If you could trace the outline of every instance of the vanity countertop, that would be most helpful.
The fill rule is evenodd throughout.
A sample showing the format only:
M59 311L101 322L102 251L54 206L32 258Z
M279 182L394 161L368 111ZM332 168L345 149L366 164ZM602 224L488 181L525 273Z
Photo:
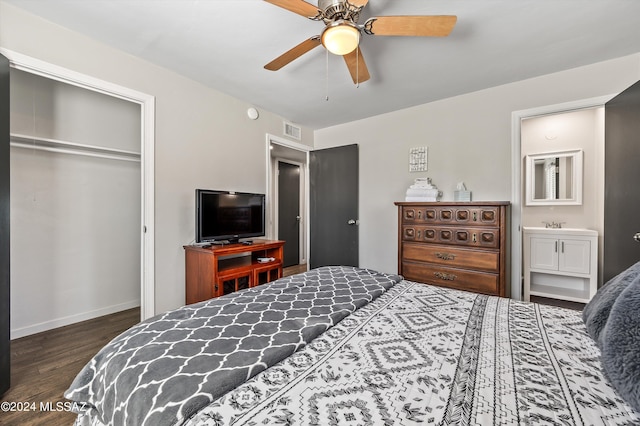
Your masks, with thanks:
M582 235L589 236L598 235L597 231L584 228L558 228L536 227L530 227L524 226L522 231L529 233L546 234L553 235L557 234L570 235Z

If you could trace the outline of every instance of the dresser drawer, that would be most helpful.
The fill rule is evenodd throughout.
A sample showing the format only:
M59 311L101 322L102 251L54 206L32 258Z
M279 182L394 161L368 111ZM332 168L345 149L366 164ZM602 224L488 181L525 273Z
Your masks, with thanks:
M404 206L402 217L403 223L429 223L433 224L479 226L499 226L500 220L499 207L443 207L439 206L411 207Z
M500 230L496 228L449 227L421 225L403 225L401 229L403 241L407 241L424 242L442 244L450 244L473 247L500 248Z
M461 267L469 269L478 269L493 272L499 272L500 260L499 252L494 251L466 249L453 246L441 246L429 244L413 243L407 243L403 245L402 254L402 259L410 261L420 261L452 267Z
M404 261L401 273L405 279L430 284L463 290L478 292L493 295L499 295L499 275L490 273L471 271L445 267L438 265L408 261Z

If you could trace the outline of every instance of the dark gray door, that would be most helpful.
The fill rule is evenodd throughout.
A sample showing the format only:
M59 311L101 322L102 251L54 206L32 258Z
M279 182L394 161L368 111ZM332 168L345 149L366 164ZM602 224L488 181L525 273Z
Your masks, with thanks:
M0 396L10 387L10 210L9 139L9 60L0 54Z
M300 217L300 167L286 162L278 162L278 239L285 241L283 253L283 266L287 267L299 264Z
M311 151L309 164L310 174L310 268L332 265L358 266L359 259L358 246L358 145L349 145L333 148Z
M640 260L640 242L633 239L640 229L640 82L638 82L614 98L605 105L605 190L603 276L605 282Z

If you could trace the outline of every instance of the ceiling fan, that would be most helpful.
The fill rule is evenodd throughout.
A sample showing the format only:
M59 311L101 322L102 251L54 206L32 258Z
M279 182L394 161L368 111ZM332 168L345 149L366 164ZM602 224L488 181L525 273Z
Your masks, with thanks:
M264 0L270 3L310 19L324 22L325 26L321 34L309 38L278 57L263 67L268 70L276 71L318 46L323 45L328 51L337 55L343 56L353 80L357 84L370 78L359 44L361 34L387 36L429 36L442 37L450 34L458 18L450 15L426 16L386 16L369 18L362 24L358 24L360 13L370 0L318 0L317 7L303 0Z

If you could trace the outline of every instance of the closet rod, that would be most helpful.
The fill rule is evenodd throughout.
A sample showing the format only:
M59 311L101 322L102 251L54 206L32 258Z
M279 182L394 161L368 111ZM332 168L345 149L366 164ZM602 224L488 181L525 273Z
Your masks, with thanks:
M138 162L142 161L140 153L125 150L95 146L39 137L34 137L17 134L10 134L11 140L10 145L18 148L42 150L43 151L87 156L108 159Z

